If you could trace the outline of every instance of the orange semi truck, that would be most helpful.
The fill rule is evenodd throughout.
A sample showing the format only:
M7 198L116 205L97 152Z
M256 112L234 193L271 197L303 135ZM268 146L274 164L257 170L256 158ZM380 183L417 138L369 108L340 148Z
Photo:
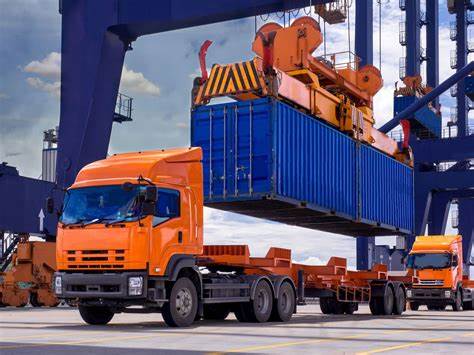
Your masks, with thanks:
M57 270L53 285L57 297L78 305L83 320L90 324L107 324L117 312L161 312L166 323L171 326L188 326L201 317L209 319L225 319L230 312L234 312L238 320L246 322L288 321L296 310L297 297L300 302L305 296L321 298L321 310L327 314L352 314L360 302L368 302L373 314L400 314L405 310L406 294L403 279L390 279L385 265L378 265L368 271L348 271L345 259L332 257L326 266L311 266L291 263L291 250L271 247L265 258L250 257L248 247L244 245L203 245L203 177L201 148L176 149L120 154L87 165L79 173L74 184L67 191L60 213L57 236ZM55 209L50 199L47 212L53 213Z
M470 281L468 275L463 275L462 244L462 237L458 235L453 236L417 236L407 260L407 269L412 271L418 281L414 283L407 291L407 296L412 310L417 310L420 305L426 305L429 310L444 310L448 305L452 306L454 311L467 310L472 310L474 305L474 281Z

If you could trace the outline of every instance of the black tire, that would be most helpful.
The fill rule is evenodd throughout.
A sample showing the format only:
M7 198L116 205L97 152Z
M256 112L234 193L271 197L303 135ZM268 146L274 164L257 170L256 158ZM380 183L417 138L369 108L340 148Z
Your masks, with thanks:
M191 325L195 320L198 308L198 300L196 288L193 282L188 277L181 277L173 285L171 289L169 301L163 306L162 313L163 318L166 324L171 327L186 327Z
M44 306L43 304L38 301L38 297L36 293L31 293L30 296L30 304L34 307L40 307Z
M207 320L222 320L226 319L230 312L230 306L226 304L205 304L204 307L203 318Z
M456 292L454 301L453 302L452 307L453 311L458 312L462 310L462 304L463 306L462 297L462 288L458 288Z
M398 287L395 295L395 299L393 309L393 314L398 315L400 315L405 311L406 307L406 296L403 287Z
M382 304L381 306L382 314L385 315L391 315L393 310L395 297L394 296L393 288L392 287L387 285L385 288L384 296L381 299Z
M250 322L250 317L248 313L248 303L243 303L236 305L234 309L234 314L236 318L239 322Z
M334 314L340 315L345 313L345 305L344 303L339 301L335 299L334 300Z
M272 290L268 282L261 280L256 286L254 299L248 303L244 305L249 321L254 322L262 323L268 321L271 315L273 306L273 295Z
M296 302L295 293L293 288L290 283L285 281L281 285L279 289L277 297L273 304L271 319L273 321L287 322L291 319L295 308Z
M354 302L346 302L344 303L343 304L343 310L345 314L351 315L356 311L358 310L358 303Z
M474 300L469 300L471 301L467 301L463 302L463 310L467 311L468 310L473 310L474 308Z
M335 303L334 301L335 299L331 297L321 297L319 301L320 301L320 308L322 313L325 314L334 314L335 312Z
M410 310L415 311L417 311L419 308L419 304L415 302L409 302Z
M110 308L105 306L89 306L79 305L79 312L83 320L87 323L91 325L103 325L108 324L111 320L113 318L114 314Z
M383 304L382 300L384 300L380 297L371 297L370 301L369 302L369 308L373 316L374 315L382 315L383 313Z

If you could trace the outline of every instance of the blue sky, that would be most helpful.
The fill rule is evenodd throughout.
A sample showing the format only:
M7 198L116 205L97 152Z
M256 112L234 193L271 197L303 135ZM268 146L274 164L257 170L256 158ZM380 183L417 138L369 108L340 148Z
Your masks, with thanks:
M133 43L134 50L127 53L121 91L134 97L134 122L114 125L109 153L189 145L189 110L192 79L198 72L197 52L201 43L208 38L214 42L208 52L208 64L240 61L253 57L250 48L254 33L254 19L251 18L144 37ZM41 166L42 131L57 125L59 118L59 76L61 19L57 0L0 0L0 91L0 159L18 167L23 175L39 177ZM269 245L293 247L297 260L326 261L330 255L346 256L354 265L355 250L354 239L232 215L206 209L206 236L208 243L217 242L249 243L256 254L264 254ZM383 18L382 25L382 69L385 85L375 99L375 111L378 126L391 118L394 82L398 80L398 62L404 51L398 43L398 31L401 12L398 8L398 0L382 1ZM455 19L447 14L446 1L441 1L440 10L441 17L440 40L441 80L450 75L449 54L454 45L449 39L449 23ZM327 52L348 50L346 24L327 27ZM375 16L374 51L374 64L378 65L378 20ZM446 119L454 101L446 94L442 99Z

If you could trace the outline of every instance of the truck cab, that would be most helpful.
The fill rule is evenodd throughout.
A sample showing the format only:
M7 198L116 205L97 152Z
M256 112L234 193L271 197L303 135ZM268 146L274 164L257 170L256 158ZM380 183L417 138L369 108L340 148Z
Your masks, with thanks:
M224 319L232 310L239 320L264 322L270 319L288 320L296 310L296 290L291 277L263 272L245 272L243 267L230 264L219 265L203 255L203 203L202 148L183 148L121 154L86 165L79 173L73 185L67 190L63 204L59 211L60 216L57 235L56 254L58 271L55 275L54 286L56 296L70 303L77 303L83 320L90 324L107 324L117 312L160 312L168 326L188 326L201 317L212 319ZM207 265L207 273L200 272ZM273 302L280 298L283 302ZM223 253L230 249L225 247Z
M448 236L418 236L407 258L407 269L412 272L418 281L411 286L407 291L407 298L410 303L411 310L417 310L420 305L425 305L431 310L441 310L446 308L446 306L451 305L455 311L460 311L464 304L464 308L471 309L472 305L472 294L470 289L463 278L462 241L462 237L458 235Z
M106 307L117 310L136 304L142 305L151 299L156 307L161 307L166 296L165 282L177 279L179 272L189 274L189 279L197 281L199 277L194 261L194 256L202 253L202 223L202 184L201 151L197 148L176 149L121 154L89 164L80 171L74 183L66 192L58 227L56 253L58 272L55 279L56 296L69 300L79 299L81 315L93 323L101 323L98 314L102 312L112 316L113 312L105 312Z

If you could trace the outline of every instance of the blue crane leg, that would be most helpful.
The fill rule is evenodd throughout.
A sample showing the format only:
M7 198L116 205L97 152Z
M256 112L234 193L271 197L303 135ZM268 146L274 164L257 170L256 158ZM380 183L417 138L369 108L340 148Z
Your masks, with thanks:
M472 198L470 199L465 199L459 200L458 204L459 214L459 232L463 239L463 260L465 267L465 271L469 273L469 264L471 260L473 246L474 240L474 222L473 218L474 214L474 199Z
M360 59L360 65L361 67L367 64L373 64L373 0L356 0L355 39L355 53Z

